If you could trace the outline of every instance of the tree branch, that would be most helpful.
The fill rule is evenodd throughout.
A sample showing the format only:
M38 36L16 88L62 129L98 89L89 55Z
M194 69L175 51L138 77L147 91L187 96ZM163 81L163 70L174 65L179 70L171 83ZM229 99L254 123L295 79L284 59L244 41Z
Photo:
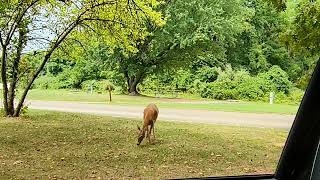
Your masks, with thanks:
M13 115L14 113L14 104L15 92L18 76L19 63L21 59L22 49L23 51L23 45L25 42L25 32L23 28L19 28L19 32L18 43L16 51L16 56L14 59L12 69L12 78L10 83L9 94L9 100L8 107L10 115Z
M70 40L72 40L78 43L85 52L87 51L85 47L82 43L82 42L74 38L70 38Z
M95 33L99 36L103 36L95 30L90 26L84 23L82 23L80 24L86 27L91 30L91 31Z
M0 44L3 48L4 44L2 36L2 33L0 31Z
M28 68L23 71L24 72L19 73L19 76L17 78L16 83L18 83L22 76L23 78L24 76L31 68Z
M43 40L49 42L51 42L51 40L46 38L32 38L34 37L26 39L29 41L34 41L34 40L38 41L39 40Z
M7 48L4 44L2 47L1 64L1 77L3 85L3 102L5 114L7 117L8 113L8 98L7 100L8 96L7 97L8 93L7 80L6 71L6 64Z
M81 20L84 21L96 21L107 22L111 22L120 24L125 27L127 27L127 25L119 21L110 20L108 19L94 18L85 18Z
M103 2L90 6L92 7L88 8L78 15L75 21L69 24L67 28L66 28L58 35L57 39L53 42L51 46L47 51L46 56L45 54L44 59L41 64L37 69L30 79L30 80L24 90L15 112L14 116L19 116L22 107L25 99L29 90L31 87L34 81L38 76L43 69L45 65L49 60L52 54L60 45L73 30L82 22L86 20L86 18L82 19L82 18L85 14L91 10L92 10L97 7L109 4L114 4L114 2ZM87 20L93 20L93 19L87 18ZM96 20L98 20L99 19L94 19Z
M5 44L7 45L9 44L16 29L20 24L23 19L24 15L26 14L28 10L38 2L41 0L34 0L34 1L29 4L31 5L29 5L23 10L22 14L18 15L17 16L15 20L8 33Z

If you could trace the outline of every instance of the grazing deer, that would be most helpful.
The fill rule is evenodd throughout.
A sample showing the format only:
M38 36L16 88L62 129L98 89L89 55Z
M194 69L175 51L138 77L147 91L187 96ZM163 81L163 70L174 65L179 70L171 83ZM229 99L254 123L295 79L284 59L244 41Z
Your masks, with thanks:
M159 112L159 111L156 105L154 104L149 104L144 110L144 117L143 115L144 120L144 124L142 128L142 129L138 126L139 133L138 137L138 141L137 145L140 145L145 136L146 132L148 137L149 143L151 143L150 134L151 136L151 131L153 131L153 137L155 140L154 126L158 116Z

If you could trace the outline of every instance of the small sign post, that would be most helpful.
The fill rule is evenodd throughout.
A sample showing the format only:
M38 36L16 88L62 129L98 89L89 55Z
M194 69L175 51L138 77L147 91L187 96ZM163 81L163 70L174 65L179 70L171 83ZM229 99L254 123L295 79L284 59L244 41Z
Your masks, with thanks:
M112 100L112 92L114 89L113 85L112 84L108 84L105 89L109 92L109 102L113 101Z

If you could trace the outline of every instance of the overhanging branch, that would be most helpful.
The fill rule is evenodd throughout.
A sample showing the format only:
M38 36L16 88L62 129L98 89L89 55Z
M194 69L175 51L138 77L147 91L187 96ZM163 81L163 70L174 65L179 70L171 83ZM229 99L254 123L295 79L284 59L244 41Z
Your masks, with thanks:
M16 31L16 29L20 24L28 10L38 2L41 0L35 0L33 1L24 9L22 13L15 18L14 22L9 31L5 43L7 45L9 44L13 36L15 31Z
M3 48L4 45L3 38L2 37L2 33L0 31L0 43Z
M126 24L122 23L123 22L108 19L94 18L85 18L81 20L84 21L96 21L107 22L111 22L115 23L120 24L125 27L127 27Z

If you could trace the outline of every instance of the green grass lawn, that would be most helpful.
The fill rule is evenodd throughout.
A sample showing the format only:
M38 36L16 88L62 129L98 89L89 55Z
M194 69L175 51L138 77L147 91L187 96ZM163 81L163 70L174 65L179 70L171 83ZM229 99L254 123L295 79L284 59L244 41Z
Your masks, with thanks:
M269 173L274 172L288 132L284 130L256 128L250 128L214 125L165 122L157 122L156 129L157 141L155 145L151 145L144 141L141 146L136 146L136 125L143 122L130 119L116 118L56 112L30 111L28 117L18 119L0 118L0 177L6 179L48 179L59 178L70 179L107 178L111 179L128 178L149 178L153 177L162 178L206 176Z
M217 101L201 99L179 99L159 98L138 96L117 95L113 95L113 101L109 103L107 94L98 94L96 93L92 94L80 91L60 90L40 90L36 89L29 92L28 99L35 100L67 101L91 102L98 103L103 103L123 105L142 105L144 106L151 102L156 103L163 108L174 108L197 109L224 111L251 112L260 113L267 113L290 114L295 114L299 106L295 105L275 104L271 105L267 103L257 102L239 102Z

